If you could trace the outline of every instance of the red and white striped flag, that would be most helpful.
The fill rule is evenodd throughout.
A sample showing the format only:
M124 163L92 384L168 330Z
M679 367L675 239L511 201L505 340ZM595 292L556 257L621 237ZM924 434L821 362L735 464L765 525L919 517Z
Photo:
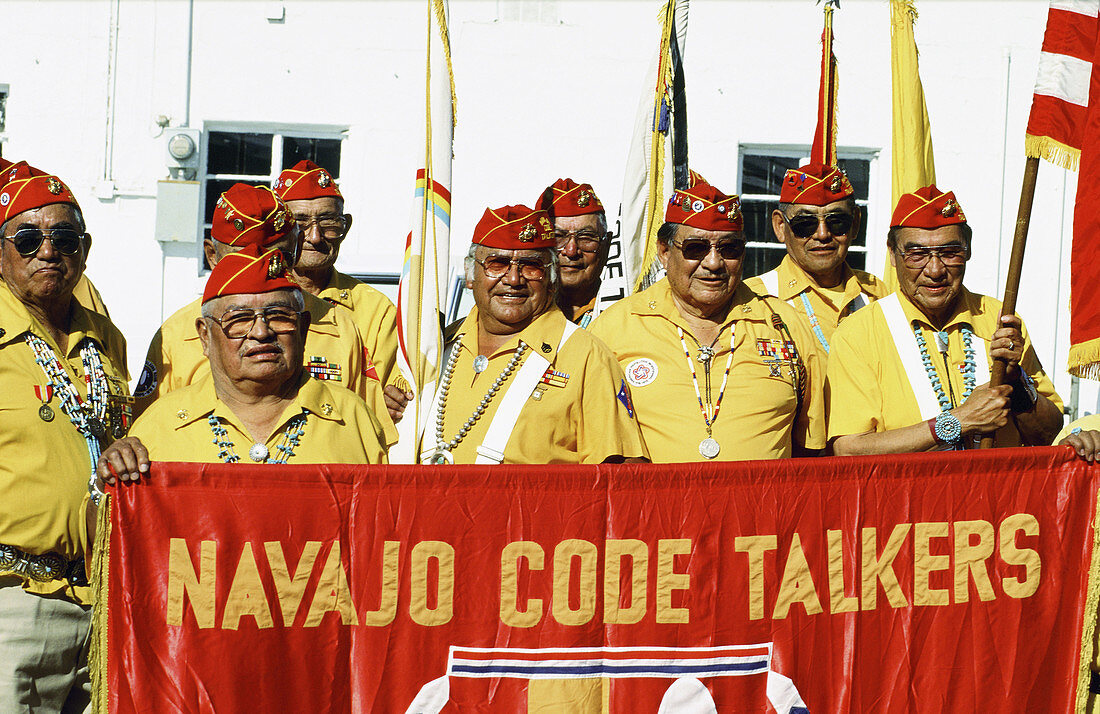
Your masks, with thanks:
M1094 259L1100 249L1100 76L1096 71L1100 42L1098 38L1100 0L1051 0L1025 145L1028 157L1044 158L1067 169L1080 169L1074 216L1071 264L1071 330L1068 369L1073 375L1100 379L1100 301L1095 300L1095 287L1100 281L1100 263Z

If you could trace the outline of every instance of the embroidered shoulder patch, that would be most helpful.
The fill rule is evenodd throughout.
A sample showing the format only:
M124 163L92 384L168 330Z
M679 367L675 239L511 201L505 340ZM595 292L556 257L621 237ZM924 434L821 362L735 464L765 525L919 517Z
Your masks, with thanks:
M152 394L155 390L158 384L157 377L157 370L154 364L150 360L146 360L141 374L136 386L134 393L134 397L139 398L144 398Z

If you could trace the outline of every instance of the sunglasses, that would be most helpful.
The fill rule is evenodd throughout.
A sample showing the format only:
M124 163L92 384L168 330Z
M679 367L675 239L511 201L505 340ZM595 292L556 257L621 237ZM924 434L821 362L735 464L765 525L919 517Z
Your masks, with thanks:
M851 214L842 212L832 212L821 217L810 214L801 214L790 218L782 216L794 235L803 239L808 238L816 233L821 220L823 220L829 233L835 236L846 235L851 229L854 223L854 218Z
M520 274L524 279L532 281L540 280L545 277L547 266L540 259L533 257L524 257L514 258L506 256L494 256L488 256L485 260L474 260L483 267L484 274L489 278L499 278L507 274L512 265L517 265Z
M72 229L64 228L42 230L37 228L24 228L15 232L12 236L3 238L12 243L19 254L24 257L29 257L35 255L41 247L45 239L49 239L54 249L61 254L67 256L75 255L81 248L85 234Z
M719 243L712 243L703 239L687 239L680 241L670 239L671 243L678 248L685 259L691 261L698 261L707 257L712 250L716 250L722 260L735 260L741 258L745 251L745 243L741 241L730 241Z

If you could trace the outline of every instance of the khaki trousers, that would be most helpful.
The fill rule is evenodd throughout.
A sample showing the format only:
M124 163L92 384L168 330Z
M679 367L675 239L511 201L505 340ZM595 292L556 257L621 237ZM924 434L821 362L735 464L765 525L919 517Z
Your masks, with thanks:
M29 593L22 589L20 578L0 576L0 714L78 714L91 711L89 673L87 660L91 617L90 609L59 596L43 596Z

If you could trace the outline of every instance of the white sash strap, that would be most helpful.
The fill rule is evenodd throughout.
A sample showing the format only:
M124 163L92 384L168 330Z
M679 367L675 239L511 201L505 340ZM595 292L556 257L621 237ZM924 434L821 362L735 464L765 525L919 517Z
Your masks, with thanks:
M990 368L988 350L988 341L976 335L973 335L972 346L975 352L975 385L980 386L990 381Z
M476 464L500 464L504 457L504 450L517 423L522 410L550 364L547 359L531 350L528 356L505 392L489 426L482 444L477 449ZM558 352L562 349L566 342L580 327L566 320L566 326L558 346Z
M892 337L894 345L917 402L922 420L928 420L941 413L939 402L929 379L914 337L911 323L906 319L896 293L892 294L875 302L881 309Z
M779 281L778 270L772 270L757 277L762 281L767 294L778 297Z

